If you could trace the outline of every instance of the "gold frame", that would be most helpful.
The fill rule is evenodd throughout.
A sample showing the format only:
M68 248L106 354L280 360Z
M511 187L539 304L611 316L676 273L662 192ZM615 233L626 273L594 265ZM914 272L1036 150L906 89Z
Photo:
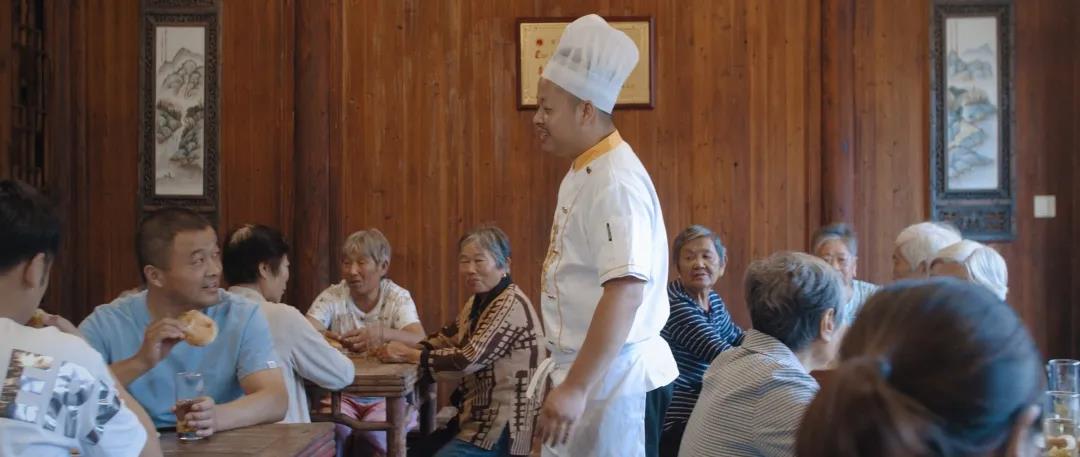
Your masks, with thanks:
M524 18L517 21L518 94L517 99L518 109L534 109L537 103L536 96L537 85L544 66L554 49L566 26L572 22L574 18ZM656 60L654 56L655 40L655 30L652 17L613 17L605 18L613 27L626 33L639 48L639 62L625 82L616 103L616 108L641 109L652 109L654 105L654 80Z

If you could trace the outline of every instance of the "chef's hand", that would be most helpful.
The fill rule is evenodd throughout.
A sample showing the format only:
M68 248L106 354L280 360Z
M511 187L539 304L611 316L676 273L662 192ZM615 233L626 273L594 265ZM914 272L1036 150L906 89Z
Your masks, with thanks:
M538 427L538 433L542 442L553 447L565 444L569 439L573 428L582 415L586 404L586 393L583 389L564 383L549 392L540 411Z

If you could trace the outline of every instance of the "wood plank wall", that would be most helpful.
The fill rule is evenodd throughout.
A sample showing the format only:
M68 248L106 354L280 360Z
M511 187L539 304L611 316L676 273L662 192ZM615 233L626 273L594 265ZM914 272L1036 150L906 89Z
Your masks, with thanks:
M481 222L499 223L512 237L516 280L535 298L556 189L568 165L535 149L529 113L515 109L515 18L533 16L652 15L656 22L656 109L617 112L617 124L648 167L661 197L670 237L689 223L702 223L720 231L729 247L730 267L719 288L740 323L748 324L739 282L749 260L779 249L804 249L818 223L841 218L861 231L860 275L876 282L889 279L892 239L902 226L927 217L928 0L828 0L775 4L746 0L690 0L670 3L642 0L326 1L314 7L294 0L230 0L222 4L222 227L255 221L281 227L293 241L297 269L289 300L304 309L321 287L338 277L336 248L347 233L366 226L382 228L395 247L391 276L413 291L429 330L455 314L463 297L456 276L456 239L465 229ZM66 200L73 244L61 257L58 274L68 290L47 305L77 319L138 281L131 246L136 217L137 169L138 5L127 0L99 0L90 5L61 0L52 7L65 15L71 47L55 84L68 88L56 103L71 103L71 115L51 125L70 133L66 143L75 166L62 170L80 197ZM1054 355L1075 354L1080 315L1071 311L1080 296L1080 249L1070 242L1080 236L1080 221L1074 221L1080 189L1071 179L1079 171L1080 71L1077 37L1080 4L1069 0L1017 1L1016 66L1019 240L1001 248L1011 266L1012 301L1035 331L1041 346ZM1031 196L1046 193L1058 195L1058 219L1031 219Z
M709 0L689 3L588 1L561 8L569 2L346 2L344 6L343 125L341 163L334 180L341 182L335 221L340 236L367 226L383 229L395 247L391 276L413 292L429 329L455 315L463 298L456 275L456 241L470 226L493 221L509 233L514 249L513 270L516 280L535 299L558 185L570 164L545 155L536 149L531 121L534 112L515 110L516 64L515 18L533 16L577 16L594 10L606 15L650 15L656 18L657 81L655 110L616 112L616 124L651 172L660 195L670 237L692 222L718 229L729 246L729 269L719 288L733 305L741 302L741 273L750 259L780 248L804 249L807 234L820 220L818 204L819 104L818 7L812 1L795 8L766 8L759 2ZM733 306L736 318L748 323L743 306Z

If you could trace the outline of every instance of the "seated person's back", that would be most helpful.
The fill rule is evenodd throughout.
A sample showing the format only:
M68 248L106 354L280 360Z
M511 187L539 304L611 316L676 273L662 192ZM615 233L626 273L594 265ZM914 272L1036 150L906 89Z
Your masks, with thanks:
M802 457L937 457L1028 456L1043 455L1035 449L1032 430L1035 425L1044 378L1038 350L1015 311L982 286L944 278L930 281L898 283L873 296L845 337L833 375L807 410L798 438L798 455Z
M180 372L198 372L203 375L206 395L193 405L186 422L204 437L218 431L281 420L287 408L287 394L274 352L267 321L254 302L219 289L221 270L216 233L206 219L191 211L173 208L156 212L143 221L137 232L136 250L148 290L99 307L79 326L86 338L104 357L119 380L130 387L132 395L146 408L158 427L174 426L177 421L171 410L175 402L175 375ZM201 311L216 324L218 335L203 347L190 345L192 327L177 319L188 311Z
M73 448L88 456L138 455L148 436L131 409L123 407L114 381L100 355L78 337L60 332L55 328L36 329L24 326L8 318L0 318L0 368L6 376L0 400L0 455L68 456Z
M716 358L704 376L702 392L691 416L680 449L680 456L793 456L796 436L803 412L818 390L818 385L808 372L830 363L841 333L837 311L843 300L841 278L833 268L819 259L800 253L779 253L751 265L746 276L746 297L754 329L747 332L741 346L725 352Z
M37 309L49 285L49 273L60 244L60 221L44 198L29 186L15 181L0 181L0 336L0 369L5 381L0 386L0 456L69 456L74 449L87 456L115 456L160 455L156 438L147 439L151 426L144 413L116 383L102 357L81 338L71 323L60 317L47 315Z
M275 348L281 362L289 397L288 411L283 423L310 423L308 398L303 384L306 379L328 390L341 390L354 381L354 363L327 341L296 308L279 302L285 292L290 271L288 245L279 231L263 225L245 225L230 233L223 255L224 274L230 285L229 292L242 296L258 304L269 324Z

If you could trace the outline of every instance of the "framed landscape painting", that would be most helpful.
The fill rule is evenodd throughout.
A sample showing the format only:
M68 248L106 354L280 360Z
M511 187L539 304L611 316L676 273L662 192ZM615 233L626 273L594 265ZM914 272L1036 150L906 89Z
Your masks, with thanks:
M189 2L162 2L170 5L152 7L156 2L152 0L144 6L141 31L140 104L140 189L144 211L167 206L184 206L203 212L215 212L217 207L218 175L218 17L212 5L203 0Z
M934 219L954 223L968 238L986 241L1010 240L1014 237L1015 223L1013 197L1012 98L1012 10L1010 1L1000 0L976 1L939 0L934 3L931 30L931 203Z

